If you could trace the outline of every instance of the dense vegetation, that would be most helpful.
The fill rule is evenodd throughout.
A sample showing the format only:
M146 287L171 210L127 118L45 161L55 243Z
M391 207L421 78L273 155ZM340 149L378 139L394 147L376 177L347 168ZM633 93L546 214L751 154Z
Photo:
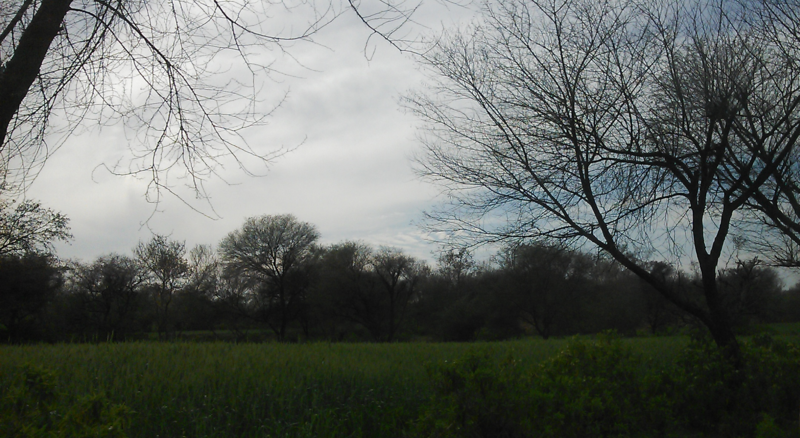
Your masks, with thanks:
M797 412L800 407L800 356L796 336L772 338L761 335L744 343L748 366L740 373L731 370L708 341L674 337L620 339L606 334L594 339L529 340L467 344L403 343L381 344L330 343L296 344L166 343L144 342L0 347L0 436L246 437L250 436L365 437L529 437L672 436L745 437L798 436ZM736 390L727 389L730 379L740 380Z

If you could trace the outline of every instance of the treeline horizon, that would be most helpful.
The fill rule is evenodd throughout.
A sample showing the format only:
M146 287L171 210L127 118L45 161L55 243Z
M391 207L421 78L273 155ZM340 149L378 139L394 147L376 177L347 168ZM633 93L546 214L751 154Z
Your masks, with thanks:
M51 253L6 254L0 258L0 343L121 341L147 339L245 340L386 342L401 341L451 341L502 340L530 336L546 338L615 330L623 334L668 334L702 326L617 262L551 242L531 241L506 245L488 262L477 263L467 249L441 250L434 267L393 247L376 247L354 240L321 246L317 228L290 215L251 217L214 247L202 244L187 250L185 243L159 235L137 245L130 254L107 254L90 261L60 261ZM800 321L800 285L784 289L776 271L751 258L719 272L718 283L736 330L746 334L754 324ZM658 261L650 267L689 299L702 300L702 288L698 274L681 271Z

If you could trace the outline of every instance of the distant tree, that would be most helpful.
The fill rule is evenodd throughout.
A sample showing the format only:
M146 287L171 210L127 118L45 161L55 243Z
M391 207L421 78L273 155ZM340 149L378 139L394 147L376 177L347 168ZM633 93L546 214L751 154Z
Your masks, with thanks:
M779 302L780 306L780 310L778 314L780 322L800 322L800 283L798 283L788 289L781 294Z
M72 236L69 231L68 218L64 215L42 207L40 203L33 201L25 201L17 203L3 199L0 203L0 255L14 254L19 256L29 253L50 253L54 251L53 245L54 241L68 241Z
M24 256L16 255L0 255L0 342L9 341L15 343L19 342L41 340L44 335L44 328L47 322L43 320L45 307L53 299L56 292L60 286L61 276L60 270L56 267L52 258L44 255L30 254Z
M590 287L589 276L594 264L584 255L559 246L540 243L531 243L513 246L505 251L501 265L509 281L506 283L509 290L504 294L507 304L521 323L527 324L545 339L555 334L564 334L569 332L568 326L578 318L582 301L582 294L586 296Z
M378 280L376 292L382 307L378 309L382 330L382 341L393 342L400 330L406 316L409 304L416 299L422 282L430 275L430 270L426 264L417 260L397 249L388 247L381 247L377 253L372 256L370 264Z
M381 339L381 324L377 310L375 294L376 279L371 270L370 262L374 251L369 245L359 242L348 241L322 248L318 258L318 275L312 293L312 305L316 308L322 323L327 323L327 332L332 339L342 339L355 325L367 330L374 340Z
M451 248L440 253L437 259L437 273L448 281L454 288L458 288L465 279L475 272L476 264L472 255L467 248Z
M677 324L680 320L680 310L648 283L640 279L638 286L644 298L644 315L646 324L652 334L656 334L662 331L669 326ZM656 262L650 267L650 271L655 275L661 277L663 282L666 284L672 283L676 289L688 289L687 276L683 273L674 269L671 265L661 262Z
M240 292L241 302L258 321L268 324L280 341L285 339L289 324L297 320L305 309L309 278L308 270L314 242L320 237L314 225L299 221L292 215L266 216L247 218L241 229L229 233L219 244L219 251L225 273L233 281Z
M394 248L382 247L377 251L365 244L358 242L343 242L324 249L319 258L319 273L314 293L315 301L325 308L341 321L359 326L368 332L373 341L390 342L395 341L408 314L408 308L411 302L417 300L421 282L431 273L426 265Z
M735 267L729 268L720 272L719 279L722 298L737 327L742 327L755 323L761 323L770 322L778 312L776 305L780 298L782 284L777 272L769 267L764 265L757 257L749 260L738 260Z
M587 289L581 292L581 320L576 325L581 333L595 333L606 330L614 330L620 333L631 335L646 325L647 298L654 294L660 298L664 298L659 293L653 290L649 284L643 281L616 261L608 257L583 254L591 260L591 267L586 275L588 282Z
M189 302L194 308L194 315L184 315L179 318L192 320L191 324L204 325L206 330L215 330L219 327L232 331L237 339L245 339L244 328L252 327L255 310L253 301L249 299L249 285L248 281L232 274L226 274L223 262L212 246L208 245L198 245L189 252L190 279L182 295L189 294ZM206 318L202 323L195 318Z
M197 245L188 253L188 262L190 274L189 283L190 287L212 298L217 295L215 291L218 287L221 274L221 263L214 249L209 245Z
M189 264L185 257L186 253L185 242L174 241L163 235L155 235L148 243L140 242L133 251L141 267L146 279L145 283L150 291L156 315L156 322L159 338L168 337L171 323L171 305L176 294L187 286L191 273Z
M67 295L67 327L76 334L103 341L111 339L123 340L134 332L144 329L142 321L143 308L146 304L143 287L148 277L137 260L130 257L116 254L111 254L100 257L90 264L73 263L69 268L65 288Z
M473 341L478 331L482 327L486 310L479 298L477 278L479 274L478 266L469 250L465 248L449 248L440 252L437 258L437 266L425 283L424 293L420 294L415 301L412 318L417 330L422 330L428 335L440 340L451 341Z

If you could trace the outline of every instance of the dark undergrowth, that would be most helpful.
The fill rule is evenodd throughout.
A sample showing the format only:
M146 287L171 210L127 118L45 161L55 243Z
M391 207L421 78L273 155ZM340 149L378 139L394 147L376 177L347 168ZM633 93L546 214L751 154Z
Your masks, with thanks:
M604 335L593 341L574 340L557 356L534 366L520 362L510 355L499 361L486 351L477 350L450 364L431 368L430 373L436 387L436 395L424 411L412 434L417 437L495 437L499 438L538 437L568 438L573 437L799 437L798 413L800 409L800 351L795 345L774 340L768 335L757 336L744 344L744 366L737 372L719 353L716 347L706 339L694 339L672 364L654 363L634 352L613 335Z

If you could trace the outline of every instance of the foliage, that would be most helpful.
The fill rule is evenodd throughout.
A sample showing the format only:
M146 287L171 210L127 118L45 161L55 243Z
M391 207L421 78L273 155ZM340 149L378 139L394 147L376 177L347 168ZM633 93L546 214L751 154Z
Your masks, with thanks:
M558 355L541 364L527 364L510 356L498 364L492 362L486 354L469 354L465 358L443 366L431 372L438 393L421 418L415 433L420 436L453 437L527 437L662 436L666 427L662 399L649 393L649 385L642 371L642 360L609 334L592 343L574 340Z
M470 353L462 359L434 368L431 373L437 393L419 419L415 431L415 436L438 437L616 437L679 436L738 437L797 436L796 416L800 405L800 349L795 345L773 340L767 336L757 337L744 348L745 366L737 371L710 341L693 341L670 366L645 360L613 336L606 334L592 342L572 340L561 353L541 364L524 364L510 356L498 363L484 353Z
M123 405L111 403L101 392L67 401L65 395L59 392L57 376L52 371L32 366L24 366L21 371L16 373L17 379L0 387L0 435L8 437L33 438L123 438L128 436L125 431L129 423L132 412Z
M663 375L663 384L675 392L671 394L675 408L675 415L688 429L701 431L711 436L730 437L753 436L757 429L775 429L797 431L797 413L800 408L800 350L796 344L790 344L773 339L766 334L755 336L744 348L744 367L737 371L707 339L694 339L680 356L672 373Z
M0 200L0 255L7 255L12 254L21 256L30 253L48 254L53 252L53 241L69 241L72 237L69 230L69 220L65 215L43 207L36 201L23 201L15 205L14 201Z
M451 360L462 355L466 347L458 344L375 344L197 343L129 342L124 343L43 345L19 347L0 346L0 387L5 387L14 370L26 363L48 366L60 376L70 376L58 382L59 392L70 395L53 402L59 412L66 411L65 404L88 393L101 392L114 404L123 404L136 412L126 432L132 437L288 437L400 437L432 394L424 363ZM560 344L556 341L545 344L538 342L498 344L498 348L517 348L525 359L536 361L556 351Z
M517 437L682 436L705 437L796 437L800 366L797 346L761 336L743 345L745 360L740 389L724 389L725 375L714 344L677 337L621 339L607 334L595 339L560 339L468 344L330 344L127 343L87 345L0 346L0 388L2 425L10 427L8 397L25 398L26 412L15 421L55 431L97 406L101 415L95 425L120 421L129 436L216 436L350 436L373 437L425 436L454 437L496 436ZM31 372L30 389L21 387L26 363L47 367L53 371ZM129 408L114 415L115 405Z
M61 276L51 257L40 255L30 254L25 256L10 255L0 256L0 340L15 342L31 341L43 338L46 324L45 311L47 306L52 300L60 285Z

